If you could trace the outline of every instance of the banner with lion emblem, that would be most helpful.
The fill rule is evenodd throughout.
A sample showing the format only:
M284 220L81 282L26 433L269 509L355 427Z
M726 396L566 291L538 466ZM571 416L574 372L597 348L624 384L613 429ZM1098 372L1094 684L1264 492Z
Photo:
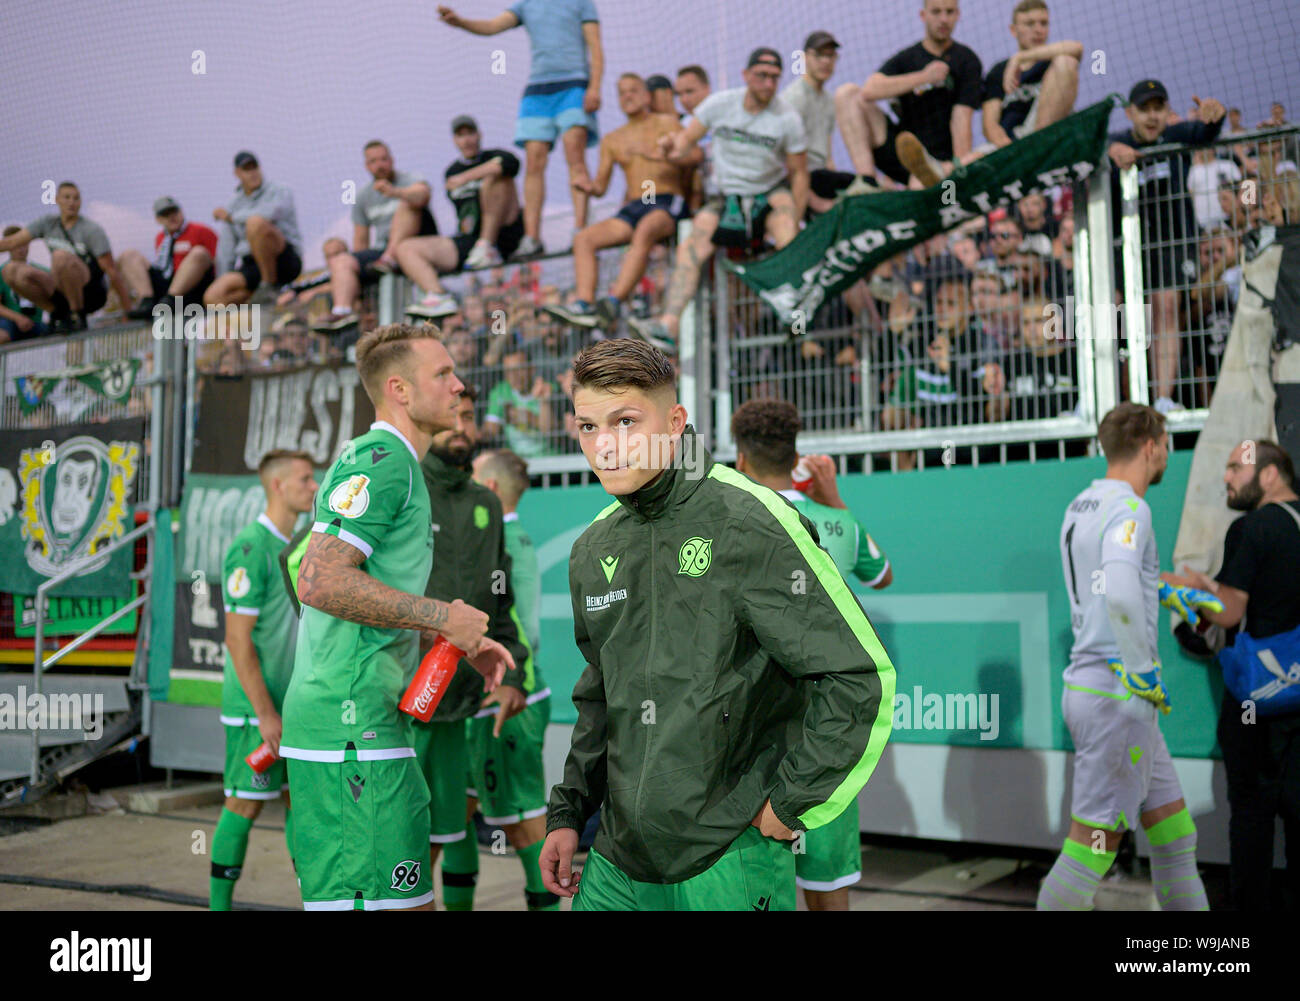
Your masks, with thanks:
M81 572L55 589L58 594L88 597L122 597L131 593L132 552L129 546L108 555L107 546L132 528L137 485L145 455L143 419L128 419L96 424L6 432L0 445L0 566L6 591L32 595L42 582L76 564Z

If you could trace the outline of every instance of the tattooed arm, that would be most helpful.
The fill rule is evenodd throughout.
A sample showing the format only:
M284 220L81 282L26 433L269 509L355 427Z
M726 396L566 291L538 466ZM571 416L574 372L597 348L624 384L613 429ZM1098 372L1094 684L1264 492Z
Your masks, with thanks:
M454 645L472 656L478 651L487 630L489 616L458 599L450 604L427 597L409 594L385 585L359 568L366 557L362 551L335 536L313 531L299 569L298 590L300 602L335 617L378 628L407 629L439 632Z

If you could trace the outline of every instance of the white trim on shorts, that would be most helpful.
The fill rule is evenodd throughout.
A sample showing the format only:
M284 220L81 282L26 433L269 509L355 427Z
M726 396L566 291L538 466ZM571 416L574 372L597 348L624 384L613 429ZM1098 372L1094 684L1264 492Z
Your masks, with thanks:
M270 800L280 798L281 794L280 788L274 791L262 792L251 792L226 788L224 792L227 798L232 798L252 800ZM280 787L287 790L287 785Z
M220 722L224 725L228 726L241 727L245 725L260 726L257 716L243 716L237 717L223 715L219 717Z
M346 759L346 750L315 750L298 748L281 745L280 752L281 758L328 763L343 763ZM417 757L414 748L405 747L403 748L375 749L360 749L355 751L357 761L387 760Z
M540 808L525 811L521 814L515 814L504 817L492 817L484 816L485 823L492 825L505 825L519 823L526 820L545 815L548 808L544 806Z
M339 526L336 531L336 537L361 551L368 560L373 553L373 548L361 538ZM312 526L311 532L323 534L335 534L328 531L329 527L328 523L317 521Z
M818 881L806 880L796 876L796 887L817 892L829 892L853 885L861 880L861 870L850 875L842 877L832 881Z
M446 844L455 843L467 837L467 830L463 829L453 834L430 834L429 838L430 844Z
M373 901L362 898L363 910L370 911L417 907L430 902L434 899L434 892L431 890L419 897L407 899L389 898ZM354 910L356 899L345 899L343 900L317 901L304 901L304 911L331 911Z

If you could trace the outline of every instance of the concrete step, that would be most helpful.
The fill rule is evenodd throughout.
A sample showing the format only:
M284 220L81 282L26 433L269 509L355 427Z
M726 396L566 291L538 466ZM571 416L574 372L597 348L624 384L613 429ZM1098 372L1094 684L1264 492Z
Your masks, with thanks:
M162 784L139 785L106 790L121 806L135 812L152 814L167 813L186 808L223 803L225 798L222 782L190 782L168 788Z

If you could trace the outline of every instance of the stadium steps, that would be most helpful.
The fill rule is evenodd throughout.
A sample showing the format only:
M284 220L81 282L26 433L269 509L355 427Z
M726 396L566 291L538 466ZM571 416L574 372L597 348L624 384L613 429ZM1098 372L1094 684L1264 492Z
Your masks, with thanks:
M16 708L20 701L29 706L33 690L32 675L28 673L0 673L0 807L34 800L82 767L115 749L121 741L139 732L142 695L130 689L128 679L109 676L46 674L42 680L42 695L50 706L68 705L67 697L91 698L91 713L95 711L97 697L102 698L102 731L95 740L81 728L50 729L42 726L39 731L43 782L35 788L30 785L32 728L17 728ZM61 704L57 699L57 695L66 697Z

